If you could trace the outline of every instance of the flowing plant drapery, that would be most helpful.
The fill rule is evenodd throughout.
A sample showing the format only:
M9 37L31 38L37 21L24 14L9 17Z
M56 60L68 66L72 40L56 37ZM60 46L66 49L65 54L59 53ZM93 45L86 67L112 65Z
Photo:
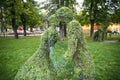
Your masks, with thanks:
M54 51L54 46L58 38L58 33L55 28L56 23L54 24L53 25L54 21L51 21L50 26L52 26L53 27L49 27L44 33L41 38L41 41L40 46L37 52L26 62L25 63L18 72L15 77L15 80L94 80L93 73L94 72L93 69L91 60L90 55L87 50L85 41L81 26L80 25L78 21L74 20L69 23L67 33L68 31L68 48L63 57L60 56L63 60L62 64L60 60L59 64L58 62L55 58ZM64 65L65 66L60 66L60 65ZM56 17L52 17L50 18L54 18Z
M50 57L51 54L49 53L52 52L52 49L54 45L57 40L57 34L56 30L52 27L51 27L46 30L41 38L41 41L39 49L34 54L31 58L28 59L18 72L15 77L15 80L54 80L56 73L56 72L53 65L52 60Z
M72 63L74 66L73 65L74 69L74 74L75 76L74 75L75 78L73 79L78 80L92 80L94 79L93 75L94 73L93 69L90 55L87 49L86 44L83 33L82 29L78 21L74 20L70 22L68 26L68 32L67 30L68 34L68 49L65 54L65 57L69 59Z

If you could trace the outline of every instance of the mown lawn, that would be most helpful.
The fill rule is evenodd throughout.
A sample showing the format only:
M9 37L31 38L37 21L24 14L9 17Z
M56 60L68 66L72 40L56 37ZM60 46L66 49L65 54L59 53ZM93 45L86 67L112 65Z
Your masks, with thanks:
M6 38L0 37L0 80L14 80L14 77L17 71L31 55L36 51L39 46L40 41L40 37L20 37L20 39L17 39L19 40L12 38L14 37L8 38Z
M120 63L119 65L120 61L120 42L115 43L99 42L89 42L88 45L89 50L92 55L93 61L94 59L94 64L96 76L95 76L97 80L120 80Z
M40 42L40 37L19 37L21 38L17 40L13 38L10 38L12 37L6 38L0 37L0 80L13 80L15 75L17 72L17 71L32 54L36 51L39 46ZM88 48L94 62L95 72L95 76L96 80L120 80L120 47L120 42L113 43L105 42L95 42L88 40L87 42ZM56 45L55 46L55 54L57 55L56 57L58 61L61 60L63 60L58 56L62 56L65 52L67 49L67 39L64 41L58 41Z

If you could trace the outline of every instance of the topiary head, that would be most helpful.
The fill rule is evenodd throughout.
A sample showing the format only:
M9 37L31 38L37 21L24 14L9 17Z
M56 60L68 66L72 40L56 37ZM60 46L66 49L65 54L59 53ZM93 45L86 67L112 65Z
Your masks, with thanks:
M55 26L55 28L58 24L58 20L55 14L51 15L48 19L50 27L51 26Z
M41 38L41 46L44 46L49 47L54 46L55 42L56 43L58 39L58 33L54 27L49 27L43 34Z
M67 33L68 31L68 39L69 37L72 38L70 37L79 38L80 36L82 35L80 35L82 30L81 27L80 23L78 21L74 20L73 20L69 23Z
M73 11L67 7L62 7L55 12L57 13L55 13L57 18L59 22L63 22L67 23L71 21L72 20L74 16L73 15Z

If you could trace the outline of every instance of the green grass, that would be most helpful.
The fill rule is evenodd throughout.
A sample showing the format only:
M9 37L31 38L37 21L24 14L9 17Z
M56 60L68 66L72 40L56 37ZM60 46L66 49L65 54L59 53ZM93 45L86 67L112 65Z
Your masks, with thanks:
M13 80L15 75L17 72L17 71L31 55L36 51L39 46L40 42L40 37L19 37L21 38L17 40L11 37L7 37L7 38L0 37L0 80ZM88 48L90 53L92 57L93 62L94 60L95 74L96 80L120 80L120 63L119 65L120 59L120 42L113 43L101 42L93 42L89 40L90 41L87 41ZM59 60L57 61L62 60L60 56L62 56L65 52L67 49L67 39L64 40L66 41L58 41L56 45L55 45L56 59Z
M17 71L24 63L37 49L39 45L40 41L40 37L20 37L20 39L15 39L11 37L10 38L6 38L0 37L0 80L13 80L14 77Z
M119 65L120 61L120 44L119 42L115 43L98 42L97 42L88 42L88 48L91 54L94 61L94 62L96 77L97 80L120 80L120 63Z
M120 35L113 35L110 37L111 36L107 36L107 39L110 40L120 40Z

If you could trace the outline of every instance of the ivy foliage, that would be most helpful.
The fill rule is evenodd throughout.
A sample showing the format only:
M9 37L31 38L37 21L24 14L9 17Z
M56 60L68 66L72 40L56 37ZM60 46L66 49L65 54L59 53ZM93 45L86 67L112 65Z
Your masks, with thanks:
M55 78L56 72L54 68L53 64L50 58L50 47L54 46L54 45L57 40L57 34L56 30L52 27L51 27L46 30L41 38L41 41L39 49L35 52L37 53L33 53L35 54L29 58L25 63L18 71L18 72L15 77L15 80L54 80Z
M61 8L57 10L55 14L56 14L57 17L59 22L61 21L62 22L66 22L66 23L70 22L73 18L73 11L67 7L61 7Z
M74 63L71 65L74 65L74 79L77 80L91 80L95 79L93 77L93 71L94 73L92 66L91 58L89 53L88 52L86 45L86 44L83 33L81 26L78 21L74 20L73 20L69 23L67 33L68 31L68 49L66 53L65 54L66 59L68 59L72 61Z
M67 23L71 21L73 19L74 15L72 10L67 7L62 7L58 9L55 13L56 14L54 14L49 17L48 16L49 25L54 25L55 26L59 25L60 22L64 22Z
M57 23L59 23L57 18L56 15L57 14L54 14L52 15L48 18L49 24L55 26L59 24Z
M93 71L92 64L91 60L90 55L87 50L86 44L83 33L81 26L78 21L74 20L71 21L68 25L67 34L68 32L68 48L64 55L64 56L61 57L62 61L57 61L54 56L54 46L56 42L58 39L58 33L55 28L56 28L57 20L55 15L53 15L47 20L49 20L51 25L44 33L41 38L41 41L40 46L36 53L22 66L18 72L15 77L15 80L94 80L93 75Z

